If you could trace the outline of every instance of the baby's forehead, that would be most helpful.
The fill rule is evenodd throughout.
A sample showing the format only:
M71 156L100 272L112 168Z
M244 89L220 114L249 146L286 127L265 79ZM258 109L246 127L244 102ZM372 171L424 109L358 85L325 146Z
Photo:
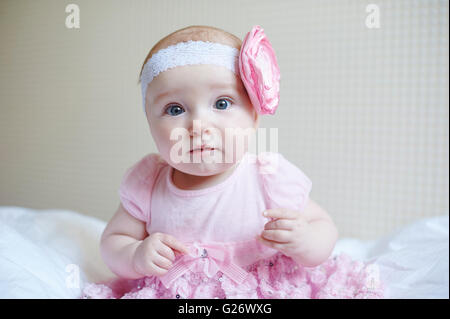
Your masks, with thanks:
M245 89L240 77L228 69L216 66L202 65L196 68L192 65L169 69L159 74L155 79L157 83L150 83L150 86L155 85L151 90L151 94L153 103L161 102L170 96L203 91L223 91L229 94L234 94L237 96L245 95Z

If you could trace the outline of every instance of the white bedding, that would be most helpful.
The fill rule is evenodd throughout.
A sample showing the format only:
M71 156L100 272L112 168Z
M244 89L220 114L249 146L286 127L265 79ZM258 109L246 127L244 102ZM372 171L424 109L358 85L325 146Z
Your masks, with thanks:
M0 210L0 298L75 298L79 296L84 283L104 280L114 276L102 261L99 250L99 240L106 223L100 220L67 210L38 210L4 205ZM449 298L449 219L448 215L423 219L401 228L389 235L372 241L366 241L350 238L343 238L338 241L333 254L344 252L356 259L369 262L373 262L379 266L381 279L387 284L387 298Z

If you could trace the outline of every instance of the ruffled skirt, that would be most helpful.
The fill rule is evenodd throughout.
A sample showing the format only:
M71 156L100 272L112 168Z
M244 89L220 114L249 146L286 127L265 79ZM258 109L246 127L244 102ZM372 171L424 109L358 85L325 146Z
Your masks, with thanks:
M243 284L237 284L219 271L211 279L202 272L187 272L175 280L169 288L165 287L156 275L135 280L117 279L104 283L90 283L85 286L81 298L122 299L265 299L300 299L311 298L315 299L328 298L384 298L384 286L380 279L379 271L376 264L368 264L358 261L354 261L345 254L332 257L317 267L306 267L300 266L291 258L278 253L269 258L264 259L245 267L249 274Z

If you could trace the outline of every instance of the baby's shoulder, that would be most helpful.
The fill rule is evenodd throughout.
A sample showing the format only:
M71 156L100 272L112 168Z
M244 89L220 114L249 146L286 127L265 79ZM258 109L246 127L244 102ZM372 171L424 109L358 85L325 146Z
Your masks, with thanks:
M162 168L169 164L157 153L151 153L146 155L130 167L127 170L124 176L123 181L127 181L129 182L133 181L137 183L143 183L147 184L153 182L155 177Z
M259 173L262 175L270 175L273 177L284 175L286 172L291 171L297 173L302 173L300 169L296 165L291 162L279 152L262 152L258 154L249 153L247 158L250 164L257 168Z
M131 215L145 222L149 222L150 214L150 200L153 187L154 184L162 167L169 164L157 153L151 153L142 158L128 169L122 179L119 189L119 194L122 204Z
M259 176L267 197L271 202L273 207L283 207L302 210L306 204L307 199L312 188L312 180L297 166L280 153L276 152L262 152L257 155L252 153L249 158L250 162L254 165Z

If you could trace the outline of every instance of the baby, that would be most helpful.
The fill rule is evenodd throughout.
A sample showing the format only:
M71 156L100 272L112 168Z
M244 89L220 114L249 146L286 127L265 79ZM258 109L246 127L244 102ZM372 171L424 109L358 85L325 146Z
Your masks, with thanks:
M172 33L160 40L150 51L142 67L140 76L144 109L151 132L159 152L147 155L127 170L119 189L121 203L103 233L101 240L101 253L106 265L120 278L105 283L89 284L83 290L83 298L337 298L382 297L382 288L366 285L371 276L363 263L351 261L346 255L330 257L338 237L338 231L328 213L309 197L312 183L302 171L277 152L264 152L258 155L249 152L249 140L244 135L257 129L260 115L274 113L278 105L280 75L274 52L262 29L255 25L243 40L223 30L205 26L191 26Z

